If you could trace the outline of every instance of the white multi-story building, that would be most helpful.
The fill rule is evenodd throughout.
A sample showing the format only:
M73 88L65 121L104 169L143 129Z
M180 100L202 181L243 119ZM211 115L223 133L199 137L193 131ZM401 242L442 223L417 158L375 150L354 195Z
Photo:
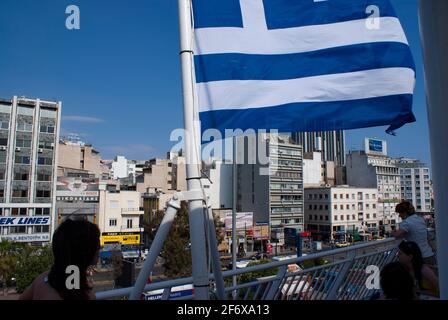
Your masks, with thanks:
M130 163L124 156L117 156L114 160L111 165L111 169L113 177L113 179L127 178L131 175L135 177L136 170L136 166L134 163Z
M381 217L383 222L388 230L392 227L397 225L401 220L395 211L395 207L401 200L401 185L399 169L393 159L387 156L387 146L386 141L366 138L365 143L366 144L365 151L352 151L347 156L346 168L347 172L347 183L352 186L368 188L376 188L378 191L378 213Z
M398 166L401 178L401 198L411 202L415 208L417 212L426 213L430 213L432 208L431 203L431 182L429 168L423 163L418 160L405 158L394 159L397 166Z
M357 233L361 235L377 235L378 233L381 220L381 215L378 214L378 193L376 188L359 188L347 186L338 186L334 187L327 187L305 188L305 216L306 230L311 231L314 236L319 237L323 240L338 239L347 240L347 235Z
M60 124L61 103L13 96L13 100L0 100L0 241L4 239L22 242L32 242L40 244L50 241L54 228L53 218L55 215L56 191L57 154Z

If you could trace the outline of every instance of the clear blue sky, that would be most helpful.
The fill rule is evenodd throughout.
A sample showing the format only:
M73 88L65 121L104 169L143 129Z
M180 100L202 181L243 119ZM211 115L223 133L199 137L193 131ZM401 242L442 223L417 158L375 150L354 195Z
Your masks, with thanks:
M60 100L63 104L62 134L76 132L86 141L94 144L105 158L111 158L117 154L123 154L130 158L145 159L155 156L164 156L173 144L168 138L173 129L182 127L182 114L178 44L177 0L136 0L128 1L92 0L0 0L0 97L9 98L14 95ZM349 131L347 135L347 149L360 149L365 136L383 138L388 141L390 154L394 156L410 156L429 162L428 132L417 15L417 0L392 0L402 21L414 54L418 70L414 109L417 121L397 131L396 137L385 134L385 127ZM66 8L70 4L78 5L81 11L81 29L69 31L65 28Z

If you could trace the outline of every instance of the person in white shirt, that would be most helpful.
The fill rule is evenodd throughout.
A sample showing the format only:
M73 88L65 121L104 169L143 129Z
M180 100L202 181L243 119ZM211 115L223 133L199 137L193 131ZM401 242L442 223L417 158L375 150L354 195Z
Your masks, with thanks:
M429 243L428 239L428 235L426 223L424 219L415 213L415 209L411 203L407 201L403 201L397 205L395 210L403 221L399 225L399 229L391 232L391 236L398 238L403 238L408 241L412 241L416 243L419 247L421 251L424 263L430 265L435 266L435 262L434 253Z

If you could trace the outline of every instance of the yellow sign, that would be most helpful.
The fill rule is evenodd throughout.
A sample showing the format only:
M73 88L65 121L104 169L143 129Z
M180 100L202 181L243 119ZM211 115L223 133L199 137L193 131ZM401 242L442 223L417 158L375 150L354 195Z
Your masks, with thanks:
M138 234L124 235L116 234L118 235L113 235L101 236L101 245L103 245L109 243L119 243L125 245L140 244L140 235Z

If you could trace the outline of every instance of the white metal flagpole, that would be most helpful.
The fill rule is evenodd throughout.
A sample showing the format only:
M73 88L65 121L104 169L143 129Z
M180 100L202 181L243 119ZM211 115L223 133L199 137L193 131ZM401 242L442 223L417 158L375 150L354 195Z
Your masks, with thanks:
M435 210L436 228L438 269L439 273L440 299L448 299L448 202L445 197L448 178L448 127L447 123L448 115L448 46L446 30L448 30L448 0L420 0L420 25L425 64L425 71L430 141L435 200Z
M198 115L194 107L194 88L192 38L191 0L178 0L180 39L180 52L182 75L183 104L184 108L185 148L187 185L188 191L201 191L200 152L200 142L198 135ZM209 300L209 285L206 242L203 200L191 200L189 203L189 218L192 261L192 268L193 282L196 300Z

